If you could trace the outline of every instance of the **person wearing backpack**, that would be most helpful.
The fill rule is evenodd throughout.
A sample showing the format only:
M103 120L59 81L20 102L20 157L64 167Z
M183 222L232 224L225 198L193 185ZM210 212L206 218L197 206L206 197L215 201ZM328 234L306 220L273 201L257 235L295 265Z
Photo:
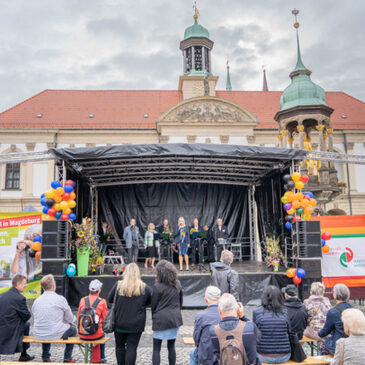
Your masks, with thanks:
M78 329L78 335L81 339L88 340L94 340L102 338L105 335L102 329L102 324L107 314L108 310L106 300L99 297L103 284L99 280L95 279L90 282L89 287L89 295L80 300L77 319ZM105 344L100 344L100 353L101 363L105 363Z
M234 365L261 365L256 349L256 344L260 334L255 324L249 320L244 315L242 304L237 302L233 295L226 293L220 297L218 304L218 309L221 319L218 324L210 327L210 334L214 349L214 353L218 362L214 363L221 365L227 364Z

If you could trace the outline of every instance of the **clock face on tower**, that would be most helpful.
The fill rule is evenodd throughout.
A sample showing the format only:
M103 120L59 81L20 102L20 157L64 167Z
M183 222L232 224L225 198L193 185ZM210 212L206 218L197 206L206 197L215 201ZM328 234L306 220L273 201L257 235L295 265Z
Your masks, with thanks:
M195 82L193 85L193 93L196 95L202 95L204 92L204 84L201 82Z

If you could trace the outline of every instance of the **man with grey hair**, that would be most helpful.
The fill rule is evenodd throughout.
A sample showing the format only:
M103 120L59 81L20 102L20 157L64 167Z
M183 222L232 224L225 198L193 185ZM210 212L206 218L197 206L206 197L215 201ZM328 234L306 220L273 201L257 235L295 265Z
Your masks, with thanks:
M196 348L191 350L190 355L190 365L194 365L198 364L205 365L213 365L216 360L213 351L213 347L210 338L210 334L209 332L210 326L215 325L220 321L220 316L218 310L218 303L221 293L220 289L214 286L208 286L206 290L204 299L208 306L205 310L197 314L194 324L194 331L193 335Z
M339 283L334 286L333 291L333 297L336 301L336 306L332 308L327 312L326 321L324 326L318 333L319 337L323 338L330 335L325 341L325 349L331 354L335 353L336 346L336 342L341 338L346 336L344 330L343 323L341 317L343 311L352 307L348 302L350 296L350 292L348 287L344 284Z
M255 324L244 315L244 311L242 303L238 303L232 294L226 293L220 297L218 304L218 309L221 319L220 323L210 327L210 334L212 343L214 348L214 352L218 361L220 358L223 343L220 343L220 338L224 337L226 339L228 335L232 337L237 332L236 329L240 330L238 341L242 341L243 346L242 350L244 349L249 363L251 364L262 365L256 351L256 344L260 337L260 333Z
M238 302L239 298L239 279L237 274L231 267L233 260L233 255L231 251L227 250L223 250L220 258L220 262L213 263L210 265L211 277L211 285L219 287L222 293L230 293L235 297Z

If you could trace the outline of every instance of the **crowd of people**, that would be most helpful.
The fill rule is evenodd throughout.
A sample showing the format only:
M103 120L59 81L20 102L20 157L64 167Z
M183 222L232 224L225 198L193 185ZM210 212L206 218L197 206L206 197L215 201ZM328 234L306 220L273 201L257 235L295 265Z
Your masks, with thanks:
M325 290L321 282L312 283L309 297L302 304L295 285L288 285L281 290L275 286L266 286L262 294L261 305L254 309L251 320L246 316L240 299L237 274L231 269L232 253L223 249L220 263L213 272L211 285L206 288L204 298L208 307L196 315L193 334L195 346L190 353L190 364L212 365L221 364L257 364L266 363L277 364L284 363L293 357L289 334L295 333L299 339L306 335L321 342L321 353L334 355L332 365L354 365L363 364L365 345L365 316L360 310L352 308L349 303L350 291L344 284L337 284L332 291L336 304L332 309L328 299L323 296ZM179 329L183 325L182 314L183 293L176 267L170 261L162 260L156 265L156 281L152 288L143 282L137 264L131 263L126 266L122 279L117 281L104 300L100 295L103 284L96 278L89 283L89 295L80 300L77 316L74 315L66 299L55 292L56 286L54 277L50 274L43 277L41 283L43 294L34 301L30 312L22 292L26 286L26 277L18 274L12 279L12 289L0 295L0 328L5 328L0 333L0 354L21 353L19 361L29 361L35 358L28 353L29 344L23 343L23 337L30 334L29 319L33 317L32 335L39 340L48 341L77 336L87 341L104 338L103 323L110 307L114 303L115 324L114 328L115 352L118 365L132 365L136 363L137 351L142 334L145 329L147 307L151 307L153 338L152 365L159 365L162 342L166 341L169 365L176 364L175 343ZM51 362L50 343L42 343L42 362ZM73 344L65 344L64 362L73 363ZM105 364L105 345L100 345L100 362Z

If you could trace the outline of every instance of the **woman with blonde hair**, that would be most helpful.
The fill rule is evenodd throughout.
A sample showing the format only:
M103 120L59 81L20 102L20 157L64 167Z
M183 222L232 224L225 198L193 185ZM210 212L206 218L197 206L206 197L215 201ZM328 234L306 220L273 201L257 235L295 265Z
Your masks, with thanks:
M151 266L153 270L154 266L154 265L156 258L158 255L159 240L154 239L154 235L158 232L155 230L155 226L153 223L149 223L148 228L149 229L145 232L144 245L144 246L147 252L146 254L146 258L144 267L147 269L148 267L148 261L151 260Z
M185 223L185 219L181 216L178 220L178 225L175 231L174 236L176 245L178 246L179 260L180 271L183 271L183 256L184 258L186 267L186 271L189 271L189 266L188 249L190 246L190 234L189 229Z
M141 279L139 267L134 263L130 263L125 269L123 275L123 279L118 281L113 287L109 294L108 300L111 304L115 299L115 330L114 330L116 350L116 356L118 365L134 365L136 360L137 350L141 335L144 330L146 321L146 307L151 303L151 290Z

